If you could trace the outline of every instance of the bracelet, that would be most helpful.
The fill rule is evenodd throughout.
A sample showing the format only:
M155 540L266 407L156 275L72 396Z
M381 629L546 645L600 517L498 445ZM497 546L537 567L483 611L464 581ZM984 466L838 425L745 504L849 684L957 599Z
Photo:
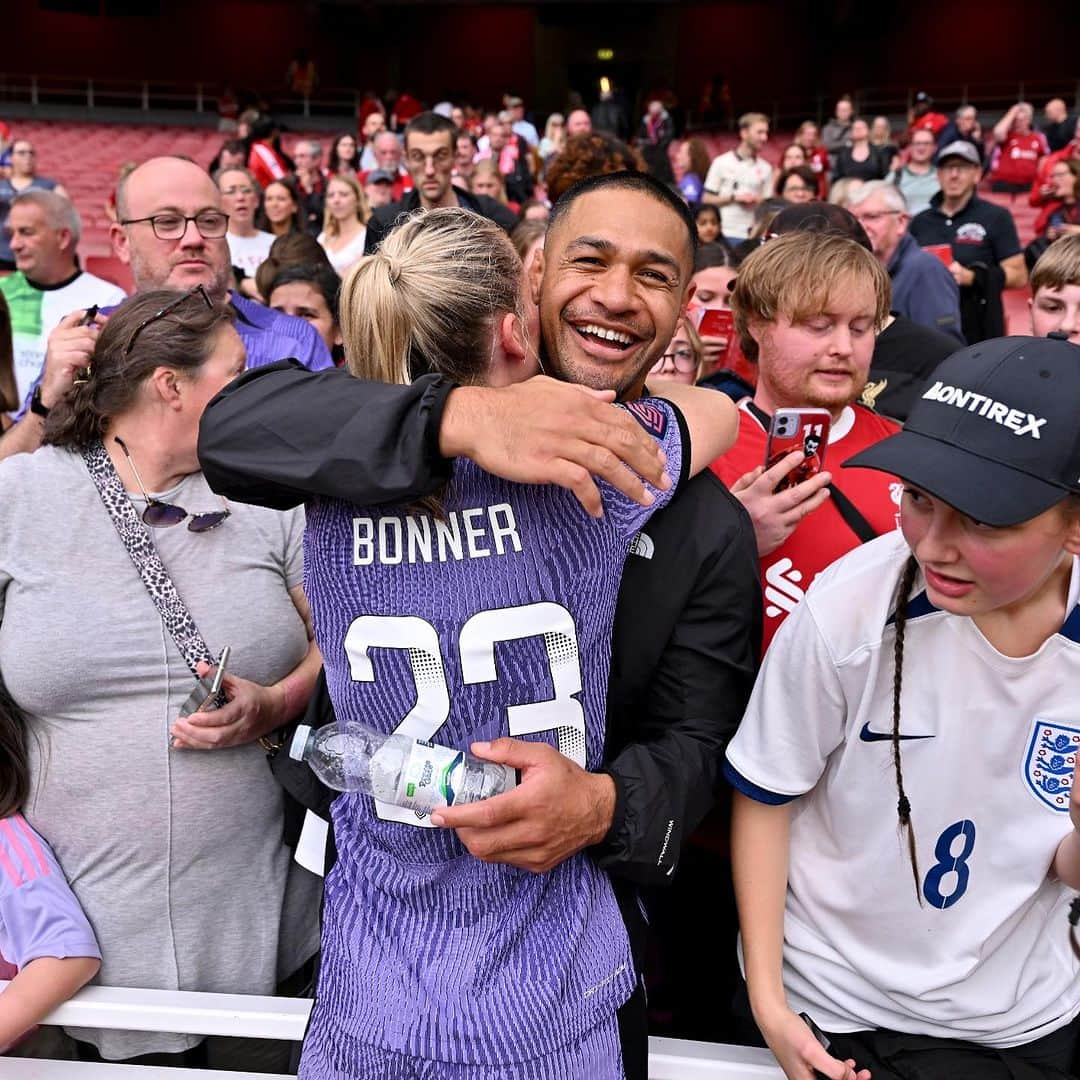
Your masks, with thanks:
M269 754L274 755L284 746L285 740L283 732L285 730L279 728L270 736L264 735L259 737L257 741L262 748Z

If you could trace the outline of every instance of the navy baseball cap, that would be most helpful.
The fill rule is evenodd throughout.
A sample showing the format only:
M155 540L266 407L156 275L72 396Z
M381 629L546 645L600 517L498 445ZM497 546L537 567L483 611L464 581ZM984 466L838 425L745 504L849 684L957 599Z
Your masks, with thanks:
M1080 347L1059 339L1026 337L995 338L957 351L939 365L910 412L903 430L845 461L843 467L863 467L889 472L919 487L981 523L1001 528L1033 519L1071 494L1080 495L1080 425L1077 421L1077 404L1080 400Z
M387 170L377 168L370 171L367 176L366 183L386 183L393 184L395 177Z

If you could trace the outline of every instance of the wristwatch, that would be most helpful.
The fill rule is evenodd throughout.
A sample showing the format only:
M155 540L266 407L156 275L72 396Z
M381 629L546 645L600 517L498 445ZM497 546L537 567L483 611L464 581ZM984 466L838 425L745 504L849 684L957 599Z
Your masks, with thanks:
M41 386L39 383L34 389L30 401L30 411L44 418L48 416L50 412L50 408L44 405L41 394Z

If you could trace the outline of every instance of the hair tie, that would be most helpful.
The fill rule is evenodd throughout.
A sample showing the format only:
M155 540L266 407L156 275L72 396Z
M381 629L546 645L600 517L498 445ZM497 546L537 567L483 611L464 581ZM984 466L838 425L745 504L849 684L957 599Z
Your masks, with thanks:
M402 268L400 263L390 256L381 253L381 257L386 265L389 279L391 286L396 286L400 280L402 273Z
M88 382L92 374L91 364L88 363L85 367L76 371L73 381L73 386L78 386Z

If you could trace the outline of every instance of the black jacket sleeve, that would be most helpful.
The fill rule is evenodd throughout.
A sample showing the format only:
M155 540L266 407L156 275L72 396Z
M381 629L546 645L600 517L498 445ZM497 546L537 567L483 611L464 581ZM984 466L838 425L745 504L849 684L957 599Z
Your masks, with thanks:
M607 721L609 735L604 767L616 785L616 809L609 835L590 853L611 875L640 884L662 884L671 880L683 843L717 801L724 748L741 720L757 672L762 629L762 601L757 551L752 526L743 508L711 472L696 476L666 510L652 518L645 531L655 547L650 558L630 555L618 599Z
M292 359L246 372L210 401L200 426L199 458L211 488L233 500L281 509L297 505L314 496L338 497L366 506L405 501L436 491L450 476L451 463L439 453L438 442L443 410L453 383L437 375L423 376L407 387L357 379L337 368L313 373Z

